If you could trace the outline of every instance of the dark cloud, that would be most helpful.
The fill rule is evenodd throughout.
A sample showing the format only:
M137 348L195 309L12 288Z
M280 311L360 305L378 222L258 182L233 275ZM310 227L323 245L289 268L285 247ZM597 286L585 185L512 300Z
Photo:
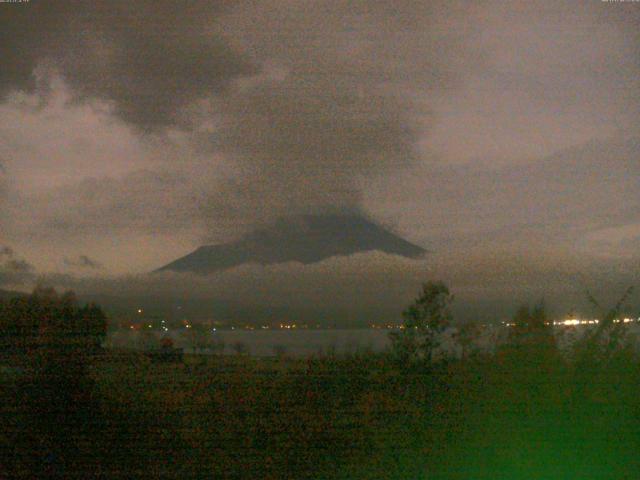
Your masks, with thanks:
M233 79L256 72L255 67L226 41L217 22L227 2L155 1L134 2L117 0L105 2L32 2L22 5L3 5L0 30L0 95L16 90L29 92L46 91L48 73L59 73L71 87L76 99L97 99L107 101L113 108L114 113L133 126L148 131L179 124L182 109L200 98L223 91Z
M69 258L65 257L63 260L64 264L71 267L75 267L79 268L84 269L98 270L103 268L102 264L92 259L86 255L80 255L74 258Z
M6 245L4 246L0 246L0 270L12 273L24 273L31 272L35 270L33 266L25 260L17 256L12 248Z
M20 273L25 273L34 271L34 267L25 260L21 259L10 259L4 263L3 268L9 272Z
M28 262L25 259L18 257L12 248L8 246L0 246L0 286L7 285L23 285L27 282L33 281L35 273L35 268Z

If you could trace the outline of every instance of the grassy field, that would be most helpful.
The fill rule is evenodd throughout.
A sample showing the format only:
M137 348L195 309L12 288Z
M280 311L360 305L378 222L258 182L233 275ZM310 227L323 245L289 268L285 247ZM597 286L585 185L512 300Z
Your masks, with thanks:
M2 374L0 443L4 476L79 478L133 478L362 479L397 478L406 479L563 478L632 479L640 472L640 362L636 355L625 351L608 363L583 373L559 358L545 363L509 354L450 361L428 369L400 370L387 356L374 354L302 359L198 356L185 358L184 364L158 364L134 353L108 352L92 366L82 380L62 385L49 378L32 378L28 372L18 375Z

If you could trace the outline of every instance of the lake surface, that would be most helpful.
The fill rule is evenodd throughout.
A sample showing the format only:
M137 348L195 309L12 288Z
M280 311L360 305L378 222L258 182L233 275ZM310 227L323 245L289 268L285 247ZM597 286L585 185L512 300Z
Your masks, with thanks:
M319 330L304 329L286 330L282 329L256 330L221 330L208 332L198 339L188 330L183 329L166 332L150 331L119 331L110 335L107 340L107 346L139 350L159 348L161 338L168 337L172 339L176 347L183 348L189 353L213 353L236 354L238 345L242 345L243 352L257 356L272 356L278 353L300 356L324 353L335 353L340 354L370 351L375 352L382 352L390 346L389 333L393 330L383 329L341 329ZM485 327L480 335L474 342L474 347L486 351L492 350L498 343L505 341L509 334L509 329L498 325ZM576 326L578 327L555 327L558 344L561 349L567 348L591 327ZM460 347L454 340L455 329L449 329L441 338L443 348L456 355L460 353ZM640 347L640 324L634 323L628 327L629 341ZM194 346L197 342L212 347L194 350Z
M210 332L203 343L207 343L213 348L201 350L193 348L197 341L189 331L181 329L167 332L147 331L119 331L109 336L107 343L112 347L142 350L157 348L162 337L170 337L176 347L184 348L189 353L215 353L236 354L238 344L242 344L247 354L259 356L272 356L278 352L299 356L333 352L339 354L369 351L374 352L382 352L390 346L389 333L393 330L383 329L340 329L320 330L304 329L286 330L282 329L256 330L227 330ZM484 348L490 348L503 328L488 328L477 343ZM444 335L443 343L449 347L454 348L450 333ZM224 348L216 351L214 346L218 343L219 349L224 342Z

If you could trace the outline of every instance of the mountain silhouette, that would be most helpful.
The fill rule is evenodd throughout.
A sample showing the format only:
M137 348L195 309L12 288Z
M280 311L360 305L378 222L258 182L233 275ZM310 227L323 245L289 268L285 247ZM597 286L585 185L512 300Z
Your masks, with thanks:
M370 251L378 251L410 258L420 258L426 251L366 219L356 215L301 215L282 219L269 227L250 232L238 241L215 245L202 246L193 252L162 267L156 271L168 271L193 272L203 274L231 268L243 264L256 264L267 265L287 262L314 263L330 257Z

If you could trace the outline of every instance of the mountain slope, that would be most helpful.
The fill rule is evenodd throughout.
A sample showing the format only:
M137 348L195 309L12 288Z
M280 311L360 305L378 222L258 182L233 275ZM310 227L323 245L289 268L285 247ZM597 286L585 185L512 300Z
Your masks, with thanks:
M265 265L294 261L306 264L314 263L330 257L376 250L409 258L417 258L424 254L425 250L397 236L377 225L361 217L353 215L302 215L281 220L270 227L252 232L238 241L216 245L204 246L189 254L170 263L158 270L182 271L201 273L207 273L230 268L241 264L254 263Z

